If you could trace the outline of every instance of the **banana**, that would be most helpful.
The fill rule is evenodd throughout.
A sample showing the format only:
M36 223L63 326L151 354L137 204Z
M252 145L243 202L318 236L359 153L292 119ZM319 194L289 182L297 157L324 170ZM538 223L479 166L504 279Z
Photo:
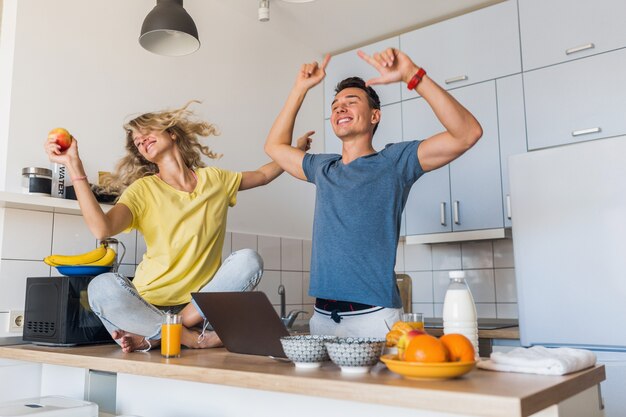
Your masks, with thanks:
M77 255L63 255L53 254L43 259L45 263L51 266L83 265L92 263L98 261L107 255L108 248L101 244L99 247L91 251Z
M116 257L116 253L112 248L108 247L107 246L106 253L101 259L91 263L85 264L83 265L90 266L111 266L115 261Z

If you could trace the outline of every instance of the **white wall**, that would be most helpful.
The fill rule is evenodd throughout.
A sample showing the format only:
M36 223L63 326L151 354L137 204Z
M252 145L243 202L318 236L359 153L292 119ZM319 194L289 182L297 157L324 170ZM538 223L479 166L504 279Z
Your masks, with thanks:
M48 131L57 126L67 127L79 141L80 152L92 181L97 177L97 170L112 170L116 162L123 154L123 121L129 116L144 112L179 106L192 98L204 101L195 108L199 116L217 124L222 132L222 136L208 140L209 146L225 156L215 165L234 170L251 170L269 161L262 149L265 137L291 86L300 63L320 58L313 51L273 32L271 26L257 21L256 10L244 15L235 11L225 2L216 0L186 1L185 6L196 22L202 45L199 51L187 57L170 58L157 56L142 49L137 42L142 20L156 3L152 0L94 2L77 0L5 0L0 69L0 167L0 190L19 192L21 168L28 166L49 166L42 145ZM310 238L314 197L312 186L284 175L269 186L241 193L238 205L230 212L229 229L233 231L298 238ZM319 132L314 151L323 149L322 90L318 88L310 94L301 112L296 133L311 129ZM15 23L7 24L12 15Z

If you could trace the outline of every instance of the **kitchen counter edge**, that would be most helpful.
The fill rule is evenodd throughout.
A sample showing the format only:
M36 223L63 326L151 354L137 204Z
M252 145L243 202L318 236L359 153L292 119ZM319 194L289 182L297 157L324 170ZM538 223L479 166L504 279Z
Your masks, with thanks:
M181 358L165 359L157 352L123 354L116 344L66 348L29 345L0 347L0 358L82 368L115 373L122 373L287 393L315 396L441 412L468 414L489 417L526 417L554 404L561 402L598 384L605 379L605 368L601 365L566 376L544 376L494 372L475 370L463 378L442 381L408 380L392 373L379 363L368 375L345 375L331 362L316 370L299 371L290 363L280 363L264 357L229 353L224 349L195 350L185 349Z

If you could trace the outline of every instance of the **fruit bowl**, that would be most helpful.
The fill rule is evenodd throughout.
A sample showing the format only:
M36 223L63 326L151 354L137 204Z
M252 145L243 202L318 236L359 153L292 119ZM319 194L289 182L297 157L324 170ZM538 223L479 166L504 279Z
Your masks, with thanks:
M429 363L423 362L412 362L399 360L396 355L384 355L379 359L385 363L389 370L402 376L409 379L447 379L459 377L471 371L476 366L476 361L458 362L433 362Z
M112 269L112 266L100 266L78 265L56 266L57 271L63 275L68 276L95 276L103 273L108 272Z
M322 362L330 360L325 344L326 341L330 341L337 338L333 336L313 335L299 335L291 336L281 337L280 341L287 357L294 363L297 368L318 368Z

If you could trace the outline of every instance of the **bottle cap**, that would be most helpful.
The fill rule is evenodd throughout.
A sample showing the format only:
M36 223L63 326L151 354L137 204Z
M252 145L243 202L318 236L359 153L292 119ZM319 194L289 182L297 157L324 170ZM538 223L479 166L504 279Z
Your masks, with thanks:
M449 271L449 278L465 278L465 271L461 270L457 270L459 271Z

